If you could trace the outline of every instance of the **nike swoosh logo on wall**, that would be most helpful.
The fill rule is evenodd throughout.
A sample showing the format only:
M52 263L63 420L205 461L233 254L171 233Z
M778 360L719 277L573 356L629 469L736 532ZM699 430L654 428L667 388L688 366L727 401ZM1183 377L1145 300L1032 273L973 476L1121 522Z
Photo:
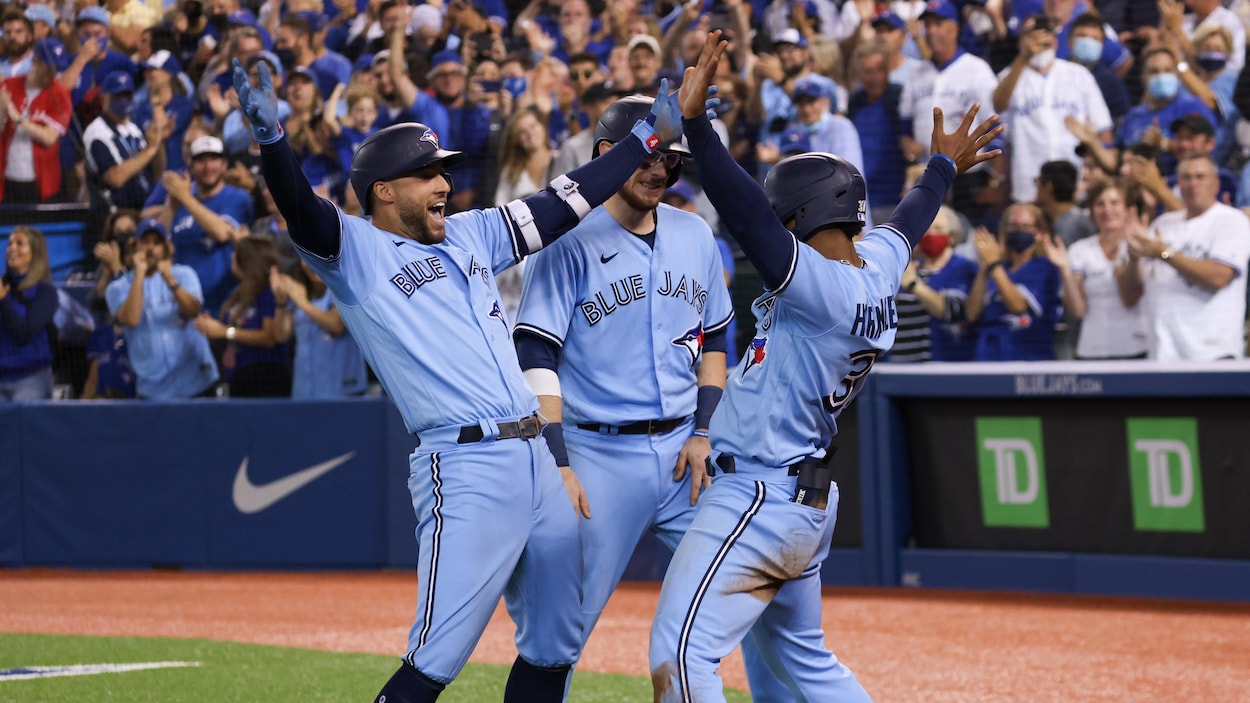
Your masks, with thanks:
M247 473L249 458L245 457L241 463L235 477L232 496L235 507L244 514L253 514L264 510L353 458L357 452L352 451L263 485L257 485L250 480Z
M600 259L603 264L607 263L617 256L620 252L616 252L610 255L601 255Z

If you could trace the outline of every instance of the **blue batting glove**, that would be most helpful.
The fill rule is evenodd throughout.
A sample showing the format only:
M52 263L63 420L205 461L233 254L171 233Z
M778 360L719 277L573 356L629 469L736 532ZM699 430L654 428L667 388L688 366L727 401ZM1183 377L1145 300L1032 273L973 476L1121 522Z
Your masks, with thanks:
M682 113L675 90L670 95L668 78L664 78L661 82L649 119L662 143L679 140L682 135Z
M714 108L720 104L721 102L720 98L715 96L718 92L718 87L714 85L708 87L708 96L705 102L706 115L709 120L713 119L717 116Z
M270 144L280 140L282 133L278 120L278 101L274 90L271 72L267 62L263 61L258 62L259 87L253 88L244 69L238 59L233 59L233 81L241 108L250 123L253 136L259 144Z

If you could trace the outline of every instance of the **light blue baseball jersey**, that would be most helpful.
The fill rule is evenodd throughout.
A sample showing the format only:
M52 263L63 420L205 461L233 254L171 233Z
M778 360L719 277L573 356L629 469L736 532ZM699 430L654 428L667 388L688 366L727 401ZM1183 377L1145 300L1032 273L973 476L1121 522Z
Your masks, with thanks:
M886 224L871 229L855 246L865 265L861 268L825 258L810 246L798 245L789 277L778 287L755 300L752 307L757 320L755 336L727 381L726 392L709 426L714 451L752 460L767 466L787 466L807 456L820 456L837 432L836 417L857 394L874 362L893 346L898 319L894 298L903 271L910 259L911 249L905 236Z
M485 418L519 417L537 411L538 401L522 376L509 330L500 305L494 274L518 263L520 251L501 209L466 211L446 218L446 240L436 245L426 245L374 227L370 220L338 213L342 227L341 248L338 257L328 261L301 249L300 254L329 286L343 319L364 356L399 409L410 432L454 425L477 424Z
M653 250L643 238L625 229L602 207L595 208L575 229L527 261L517 327L561 346L560 380L565 421L622 424L640 420L684 417L694 412L697 399L697 371L704 335L725 329L734 315L718 250L710 229L700 216L660 204Z

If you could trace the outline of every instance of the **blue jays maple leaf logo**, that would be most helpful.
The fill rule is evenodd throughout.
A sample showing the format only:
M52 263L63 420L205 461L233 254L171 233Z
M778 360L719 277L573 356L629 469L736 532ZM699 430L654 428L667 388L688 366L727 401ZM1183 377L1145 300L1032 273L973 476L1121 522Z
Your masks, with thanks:
M747 361L743 371L743 377L753 367L763 363L767 355L766 347L768 340L767 336L753 338L744 356Z
M427 129L420 138L421 140L426 141L433 145L435 149L441 148L437 134L431 129Z
M690 356L690 365L692 369L700 357L704 342L704 334L701 323L687 330L681 335L670 341L673 345L683 348Z
M492 309L489 311L488 316L497 319L507 327L508 323L504 316L501 306L498 300L494 300L492 305Z

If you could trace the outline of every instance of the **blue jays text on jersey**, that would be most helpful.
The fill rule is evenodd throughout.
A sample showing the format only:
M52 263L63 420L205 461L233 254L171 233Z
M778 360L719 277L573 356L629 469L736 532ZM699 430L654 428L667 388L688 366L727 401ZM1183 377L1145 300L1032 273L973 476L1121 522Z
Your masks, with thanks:
M642 275L634 274L611 283L608 290L597 290L589 300L580 304L579 308L589 324L593 326L616 311L620 307L647 297L647 288ZM698 279L679 274L674 284L674 272L665 270L662 274L663 280L655 289L656 294L680 299L689 303L701 315L707 302L708 290Z

